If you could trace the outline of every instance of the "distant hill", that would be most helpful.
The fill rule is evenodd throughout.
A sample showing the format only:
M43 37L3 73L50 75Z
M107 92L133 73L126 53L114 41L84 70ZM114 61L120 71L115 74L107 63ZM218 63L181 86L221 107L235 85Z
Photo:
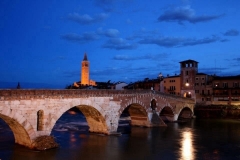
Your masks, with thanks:
M20 82L20 85L21 89L63 89L66 87L63 85L50 84L40 83L34 83L24 82ZM0 89L16 89L18 84L18 82L0 82Z

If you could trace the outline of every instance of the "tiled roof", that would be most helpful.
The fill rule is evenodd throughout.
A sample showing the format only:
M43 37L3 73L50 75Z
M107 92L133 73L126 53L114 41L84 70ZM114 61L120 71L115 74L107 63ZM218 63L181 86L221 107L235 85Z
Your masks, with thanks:
M236 75L238 76L222 76L224 77L216 76L214 78L214 80L240 80L240 75Z
M187 60L179 62L180 63L193 62L199 63L197 61L189 59L190 60Z

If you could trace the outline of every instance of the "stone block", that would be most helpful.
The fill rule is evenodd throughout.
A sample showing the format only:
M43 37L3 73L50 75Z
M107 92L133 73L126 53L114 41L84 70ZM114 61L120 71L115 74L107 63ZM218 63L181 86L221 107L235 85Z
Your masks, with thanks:
M5 101L5 103L4 101L5 105L10 105L10 101Z
M9 116L10 112L11 114L10 108L6 107L4 107L2 111L2 114L6 116Z
M17 120L18 116L19 115L15 113L18 112L14 109L12 109L11 108L10 113L8 116L12 118Z
M31 140L32 140L39 136L34 130L32 131L31 131L28 133Z

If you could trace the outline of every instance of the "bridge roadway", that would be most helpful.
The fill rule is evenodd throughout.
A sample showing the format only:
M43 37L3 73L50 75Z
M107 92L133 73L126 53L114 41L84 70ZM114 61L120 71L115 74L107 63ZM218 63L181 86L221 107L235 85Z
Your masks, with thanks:
M34 148L34 142L37 137L44 136L50 136L52 130L57 120L67 111L73 107L77 107L85 116L89 127L89 131L99 133L110 135L117 132L118 124L120 117L124 110L127 110L131 119L131 125L151 127L156 126L166 126L165 121L176 121L179 117L192 118L195 101L192 99L156 92L149 90L89 90L19 90L0 90L0 118L4 120L10 127L14 135L15 143L26 146L30 148Z

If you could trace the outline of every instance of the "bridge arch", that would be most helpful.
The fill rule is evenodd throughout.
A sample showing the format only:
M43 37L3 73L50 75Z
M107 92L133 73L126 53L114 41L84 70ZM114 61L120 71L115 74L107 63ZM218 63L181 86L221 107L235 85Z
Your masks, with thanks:
M174 111L172 107L168 106L165 106L160 110L159 115L162 120L166 122L170 122L174 121Z
M150 106L151 105L147 106L143 101L142 103L141 98L137 97L136 98L132 98L130 99L126 102L122 103L120 108L119 111L118 119L120 119L120 117L123 112L123 111L127 109L131 119L131 125L140 126L149 126L150 124L147 111ZM152 102L150 101L149 101L148 104Z
M76 106L83 114L85 116L89 127L89 131L92 132L105 133L107 134L109 129L108 129L105 118L103 116L98 110L91 106L85 105L78 105L80 106Z
M131 125L136 126L144 126L148 125L148 120L149 122L147 111L143 106L137 103L133 103L131 104L127 107L129 115L130 115L131 121Z
M142 108L147 112L147 109L151 106L148 106L140 100L142 99L140 98L136 97L138 98L131 98L125 102L123 102L122 101L121 106L118 112L119 112L119 118L120 116L127 107L128 109L131 105L135 106L134 105L139 107Z
M183 106L185 107L182 107L179 111L177 115L178 115L177 119L181 118L188 119L192 118L193 117L193 113L194 113L192 108L188 106Z
M17 110L8 109L7 111L5 108L4 112L0 113L0 118L6 122L6 123L10 128L13 133L15 141L15 143L33 148L32 141L35 136L34 128L32 126L24 116Z
M108 134L111 129L109 125L108 126L106 122L106 118L107 118L103 110L99 106L95 104L79 103L64 103L60 105L64 106L63 107L55 113L50 113L51 117L49 125L49 131L51 132L58 119L67 111L72 108L75 107L77 108L82 112L86 119L89 127L89 131L92 132L103 133Z

